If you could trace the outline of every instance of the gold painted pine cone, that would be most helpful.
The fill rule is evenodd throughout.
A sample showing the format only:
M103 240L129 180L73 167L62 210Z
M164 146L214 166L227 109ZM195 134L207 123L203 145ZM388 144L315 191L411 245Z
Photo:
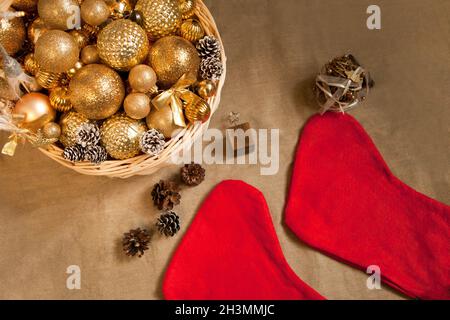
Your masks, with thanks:
M194 43L198 41L204 37L205 33L203 28L198 20L192 19L190 19L183 22L180 28L180 34L181 36L189 41Z
M52 107L58 111L62 112L66 112L70 111L73 107L71 103L69 98L68 89L65 87L57 87L51 91L50 96L49 96Z
M47 72L40 70L36 73L36 80L38 84L42 87L46 89L52 89L57 87L60 85L63 78L63 74L61 73L55 73Z

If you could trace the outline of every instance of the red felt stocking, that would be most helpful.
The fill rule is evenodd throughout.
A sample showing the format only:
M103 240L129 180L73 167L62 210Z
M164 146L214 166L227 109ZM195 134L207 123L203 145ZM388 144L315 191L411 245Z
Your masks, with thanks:
M319 294L298 278L288 265L281 250L264 197L258 190L240 181L224 181L215 188L204 202L174 255L167 270L163 285L164 296L168 299L196 299L215 300L242 299L246 300L261 299L324 299Z
M299 238L308 244L333 257L364 270L370 265L380 266L382 281L412 297L426 299L450 299L450 207L425 196L417 192L403 183L391 173L369 136L353 117L349 115L327 113L322 116L314 116L305 127L298 146L286 211L286 222Z

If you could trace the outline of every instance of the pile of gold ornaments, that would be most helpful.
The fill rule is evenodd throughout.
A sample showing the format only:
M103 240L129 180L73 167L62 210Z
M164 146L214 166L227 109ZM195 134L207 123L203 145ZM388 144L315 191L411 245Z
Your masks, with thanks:
M83 124L94 123L100 127L102 145L112 159L127 159L142 153L139 142L140 136L150 129L157 129L166 139L170 139L174 131L197 121L207 121L211 112L207 99L215 95L217 81L199 78L200 58L196 45L205 35L205 30L196 15L196 0L14 0L9 12L20 12L15 19L0 21L0 43L9 55L20 61L25 72L36 79L39 86L36 92L26 93L15 104L13 111L14 119L20 119L17 124L22 129L41 134L52 143L57 139L66 148L76 145L78 131ZM0 81L0 92L7 92L8 81ZM2 99L11 99L3 93ZM80 12L79 18L73 12Z

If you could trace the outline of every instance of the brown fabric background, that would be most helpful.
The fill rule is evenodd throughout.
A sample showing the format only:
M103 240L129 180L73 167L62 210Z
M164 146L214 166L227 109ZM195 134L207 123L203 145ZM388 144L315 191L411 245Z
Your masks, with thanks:
M449 75L450 1L394 0L377 1L382 11L382 30L370 32L366 27L366 8L374 1L358 0L281 0L211 0L206 2L216 19L224 40L228 59L228 76L220 108L212 120L211 127L224 128L226 115L231 111L240 111L242 120L249 120L255 128L281 128L280 169L276 176L259 176L259 166L242 165L238 166L215 165L207 167L207 180L199 187L182 190L183 202L177 209L182 218L184 233L206 194L222 179L240 178L259 188L267 198L277 233L288 262L299 276L326 297L333 299L397 299L403 297L384 286L382 290L367 290L365 273L335 261L305 246L282 224L282 216L295 148L300 130L308 118L317 111L311 92L313 79L323 63L334 56L351 51L372 73L377 85L363 106L351 112L368 131L394 173L406 183L421 192L445 203L450 203L449 144L448 140L450 117L448 89L450 85ZM142 259L129 259L122 254L120 244L121 234L131 228L151 225L158 215L150 200L149 193L152 185L160 179L176 175L178 167L170 167L150 176L122 180L83 176L64 168L27 146L19 148L14 158L0 156L0 298L50 299L152 299L161 298L161 282L164 271L182 235L169 240L156 236L149 250ZM66 290L66 267L72 264L80 265L82 275L81 290ZM1 141L5 141L7 135L1 134Z

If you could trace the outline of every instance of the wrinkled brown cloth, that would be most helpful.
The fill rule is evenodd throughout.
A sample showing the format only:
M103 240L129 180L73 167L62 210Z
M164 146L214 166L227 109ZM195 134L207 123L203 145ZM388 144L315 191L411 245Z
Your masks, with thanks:
M366 9L373 1L349 0L336 1L282 0L212 0L206 2L216 19L224 40L228 57L228 77L220 108L212 120L211 127L222 128L226 125L224 119L230 111L240 111L242 120L250 121L255 128L281 128L280 169L276 176L259 176L259 166L245 165L233 166L219 165L208 166L206 180L199 187L182 189L182 204L176 208L182 219L182 234L170 239L155 236L149 251L140 259L130 259L122 254L120 241L123 232L135 227L144 227L154 223L159 213L150 201L150 188L160 179L176 176L179 167L170 167L150 176L120 180L80 175L59 165L30 147L19 147L15 158L0 155L0 298L49 299L152 299L161 298L161 281L170 257L205 196L220 180L238 177L257 187L265 194L282 247L289 263L299 276L323 295L332 299L397 299L403 297L385 286L380 290L368 290L366 286L367 275L316 252L300 242L281 222L295 148L300 130L308 118L317 111L311 89L316 74L328 59L351 51L372 74L377 84L365 104L351 112L367 130L394 173L413 188L442 202L450 203L449 146L450 102L448 93L450 68L449 53L450 26L449 22L450 2L446 0L423 1L419 0L377 1L382 10L382 30L370 32L366 26ZM81 290L67 290L66 285L66 268L73 264L81 266ZM6 134L1 134L1 141L6 142Z

